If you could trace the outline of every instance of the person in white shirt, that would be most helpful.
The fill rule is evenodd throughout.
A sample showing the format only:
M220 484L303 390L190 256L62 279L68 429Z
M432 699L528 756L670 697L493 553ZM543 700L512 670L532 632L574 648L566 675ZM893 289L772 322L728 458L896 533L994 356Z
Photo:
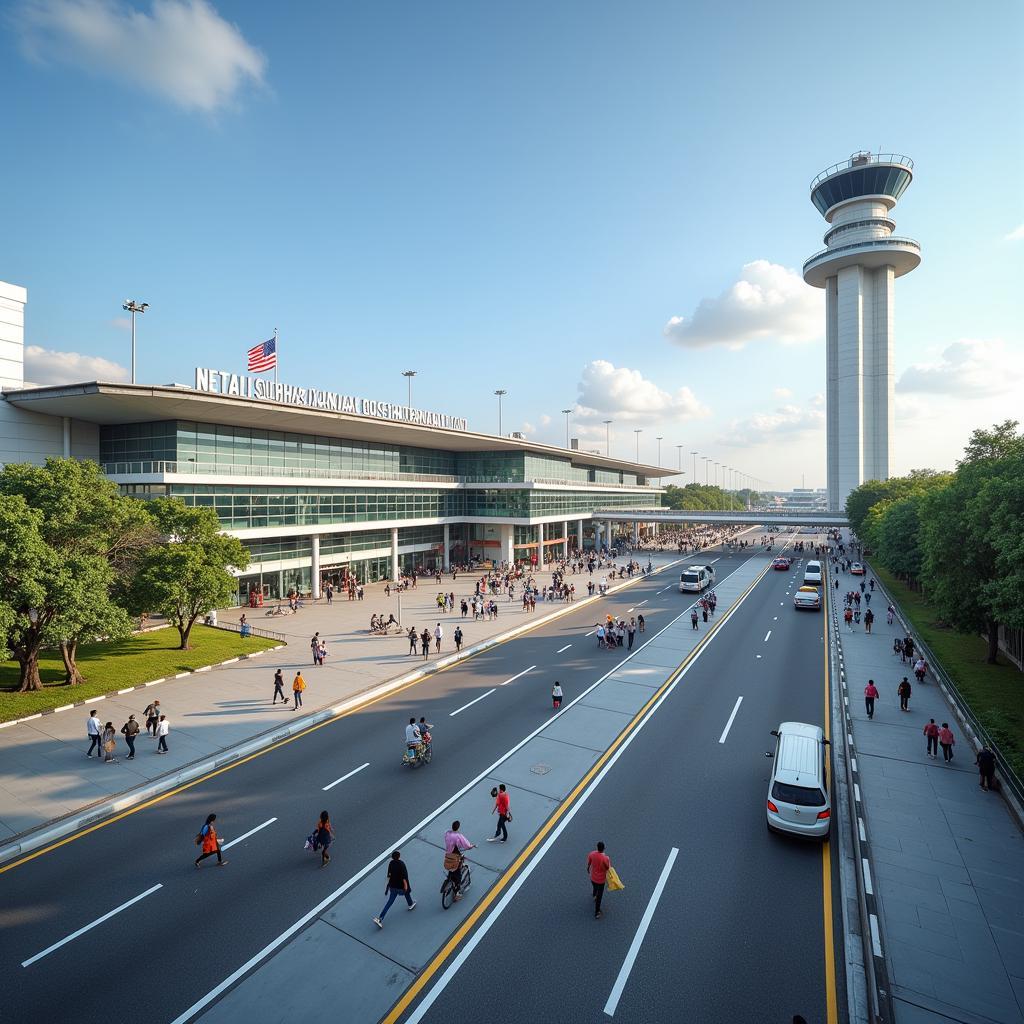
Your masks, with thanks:
M407 748L410 754L414 754L416 749L422 741L421 732L416 722L415 718L410 718L409 723L405 729L405 737Z
M443 630L441 624L437 623L435 627L434 634L436 649L436 653L440 653L441 646L441 642L443 635Z
M92 710L87 721L87 734L90 740L90 746L86 756L92 758L94 748L98 758L101 748L101 738L102 726L97 716L96 710Z
M167 737L169 730L169 725L166 715L161 715L157 726L158 746L157 753L168 753L167 741Z

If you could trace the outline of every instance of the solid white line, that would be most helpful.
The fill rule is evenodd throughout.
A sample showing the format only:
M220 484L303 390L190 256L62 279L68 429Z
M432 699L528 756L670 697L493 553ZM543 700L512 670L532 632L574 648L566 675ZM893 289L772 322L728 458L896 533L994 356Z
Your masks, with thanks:
M503 686L507 685L536 668L536 665L533 665L528 668L524 670L499 685Z
M353 776L367 767L371 763L367 762L324 787L322 787L322 791L328 791L335 786Z
M739 696L722 734L719 740L719 744L724 744L744 697Z
M496 691L496 687L479 696L465 705L454 711L449 714L449 717L453 717L475 704Z
M21 967L27 967L89 931L163 887L161 882L85 926L21 963Z
M224 851L241 842L248 838L254 834L278 820L275 816L240 836L227 843L222 845L221 850Z
M871 873L869 864L867 858L862 858L862 868L866 893L870 895L874 895Z
M870 914L869 919L872 941L872 946L875 957L882 958L882 951L880 941L878 922L875 914Z
M648 645L665 633L688 612L687 608L611 668L549 719L522 739L417 823L404 835L390 844L353 875L281 933L177 1017L171 1024L186 1024L253 968L273 953L388 858L393 850L406 844L438 817L542 732L582 700ZM604 775L636 734L636 729L599 774L598 780ZM577 804L567 815L557 832L559 835L581 804ZM728 579L754 558L750 557L728 575ZM657 708L674 688L674 684L652 710ZM706 647L701 649L690 664L694 664ZM725 614L723 621L727 620L733 612L730 608ZM490 924L479 933L481 939ZM527 877L532 870L529 864L526 870ZM689 671L688 665L679 678Z
M672 848L626 956L604 1008L604 1013L610 1017L614 1015L616 1008L644 939L678 853L678 848Z
M769 629L764 638L764 642L767 642L771 635L772 630Z
M564 646L557 651L556 654L558 654L562 653L567 650L573 645L571 643Z

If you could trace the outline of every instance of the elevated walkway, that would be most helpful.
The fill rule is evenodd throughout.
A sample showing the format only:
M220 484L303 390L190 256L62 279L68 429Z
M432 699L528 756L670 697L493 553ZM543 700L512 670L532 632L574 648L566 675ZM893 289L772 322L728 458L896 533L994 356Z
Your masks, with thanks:
M756 509L741 511L687 510L659 509L618 509L598 510L593 513L593 519L615 522L650 522L680 524L739 525L754 525L786 527L798 527L807 526L835 528L847 527L849 523L845 512L807 510L787 511Z

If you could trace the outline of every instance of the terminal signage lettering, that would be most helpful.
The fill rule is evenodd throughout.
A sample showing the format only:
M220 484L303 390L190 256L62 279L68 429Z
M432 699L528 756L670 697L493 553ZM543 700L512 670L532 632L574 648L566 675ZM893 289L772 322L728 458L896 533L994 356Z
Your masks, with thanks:
M467 430L467 419L446 414L416 409L392 402L367 399L311 387L305 388L226 371L197 367L195 371L195 390L208 393L233 396L259 401L266 401L318 410L342 413L446 429Z

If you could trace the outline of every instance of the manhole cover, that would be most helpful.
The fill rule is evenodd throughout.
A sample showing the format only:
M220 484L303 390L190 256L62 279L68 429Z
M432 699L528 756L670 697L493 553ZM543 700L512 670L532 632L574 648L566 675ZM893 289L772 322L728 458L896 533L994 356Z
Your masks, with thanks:
M551 771L551 767L543 763L539 763L531 767L531 772L540 775L545 775Z

